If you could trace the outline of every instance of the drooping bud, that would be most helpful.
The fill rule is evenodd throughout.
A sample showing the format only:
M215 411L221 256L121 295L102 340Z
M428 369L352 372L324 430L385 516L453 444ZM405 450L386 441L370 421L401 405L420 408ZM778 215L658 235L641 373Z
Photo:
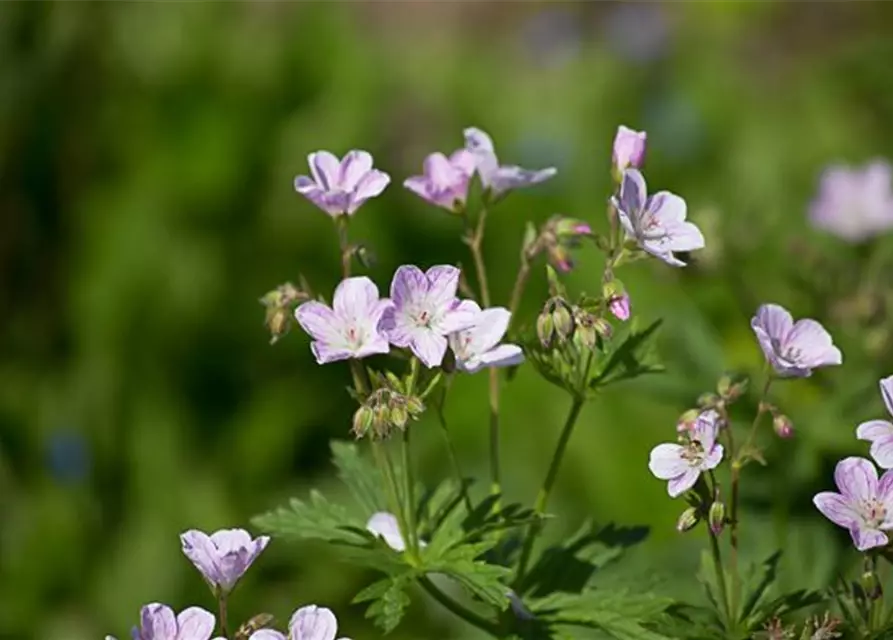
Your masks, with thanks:
M777 412L773 417L773 427L775 432L780 438L787 439L794 437L794 429L792 421L785 415Z
M676 530L680 533L684 533L694 528L699 522L701 518L699 509L693 506L686 509L678 518L676 526Z
M877 600L883 597L883 588L876 572L869 570L862 574L860 584L866 596L870 600Z
M551 344L555 333L552 313L545 309L538 315L536 326L537 337L544 348L548 348Z
M425 405L420 398L413 396L405 397L406 408L412 418L416 419L425 411Z
M405 430L409 418L409 414L404 399L395 397L390 404L390 412L389 416L391 425L401 430Z
M292 322L292 310L298 303L309 299L309 294L300 290L291 283L286 283L267 293L260 299L260 303L265 307L265 324L271 335L270 345L274 344L289 332Z
M606 340L609 340L613 334L613 328L609 322L603 318L595 318L593 321L593 326L597 334Z
M353 417L353 423L352 430L356 438L362 438L373 425L374 415L373 409L364 404L358 408Z
M551 315L555 334L562 341L568 339L574 331L575 326L574 318L568 305L563 299L553 299L554 304Z
M714 501L709 508L708 517L708 521L710 529L714 536L719 536L723 530L725 525L725 506L723 502L719 501Z
M620 295L615 295L608 299L608 307L611 312L618 320L625 321L629 319L631 313L629 296L625 293Z
M727 374L721 377L717 385L717 392L722 399L728 402L733 402L740 398L747 390L749 383L748 377L738 377Z

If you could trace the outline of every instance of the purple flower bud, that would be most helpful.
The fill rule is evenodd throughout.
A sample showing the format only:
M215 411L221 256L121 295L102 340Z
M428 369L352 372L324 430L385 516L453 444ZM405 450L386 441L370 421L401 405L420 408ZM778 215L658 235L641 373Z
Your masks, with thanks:
M611 298L608 303L609 310L618 320L625 321L629 319L631 311L630 308L630 300L628 295L625 293Z
M791 439L794 435L794 429L792 421L786 415L780 414L776 414L773 419L773 427L776 434L783 439Z
M645 157L647 133L643 131L639 132L622 125L620 125L615 136L613 147L613 165L619 173L628 168L638 168L642 166Z
M268 544L270 538L262 535L253 541L247 531L240 529L219 530L209 536L201 531L189 530L181 535L182 551L193 563L213 589L229 592Z

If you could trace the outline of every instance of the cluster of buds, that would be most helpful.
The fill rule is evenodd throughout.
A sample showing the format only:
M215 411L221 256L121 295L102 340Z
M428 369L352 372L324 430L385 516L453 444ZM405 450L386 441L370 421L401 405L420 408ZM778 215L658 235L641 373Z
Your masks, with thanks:
M389 388L380 388L373 392L357 410L354 415L352 431L358 439L368 435L375 439L387 438L394 429L404 430L410 419L417 420L424 410L424 405L421 399L415 396L408 396Z
M553 296L546 303L537 319L536 325L537 337L544 348L549 348L557 344L563 344L573 335L575 326L574 311L570 304L561 297Z
M720 500L718 493L710 500L703 484L699 483L695 492L690 492L686 497L689 506L684 510L677 520L676 528L679 533L685 533L696 527L701 521L706 520L711 532L715 536L719 536L729 521L726 515L725 503Z
M571 252L579 247L583 238L592 237L592 228L586 223L577 219L557 215L550 218L543 226L538 236L530 234L530 228L528 228L528 234L525 240L525 252L531 258L541 251L545 251L549 262L556 270L567 273L573 269L574 263L571 256Z
M603 318L597 316L583 307L575 306L573 309L574 327L573 340L578 349L593 351L599 344L600 339L608 340L613 333L613 329L610 324Z
M302 277L300 289L289 282L280 285L260 298L260 303L266 308L265 319L265 324L271 334L270 345L274 344L290 331L294 315L294 308L300 303L306 301L311 297Z

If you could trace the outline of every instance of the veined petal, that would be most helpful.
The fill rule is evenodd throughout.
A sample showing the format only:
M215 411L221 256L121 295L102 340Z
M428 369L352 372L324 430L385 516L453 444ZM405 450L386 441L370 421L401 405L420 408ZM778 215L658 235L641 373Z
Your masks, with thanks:
M878 485L878 494L877 498L880 503L884 505L886 512L885 523L880 527L883 529L893 528L893 470L887 470L880 478Z
M449 161L454 167L460 171L467 177L469 177L473 175L476 165L476 160L474 154L470 151L466 149L459 149L450 156Z
M374 333L364 341L357 351L353 355L354 358L361 359L372 355L389 353L389 348L390 344L387 337L383 334L378 333Z
M718 422L720 419L718 412L714 410L702 411L697 417L693 429L693 436L701 445L705 451L711 450L714 446L718 429Z
M382 171L373 169L364 175L356 186L353 195L350 206L347 213L352 214L367 200L373 197L380 195L390 182L390 176Z
M299 324L310 336L319 341L339 343L343 340L341 336L343 325L332 309L324 304L317 301L308 301L298 306L295 311L295 317Z
M668 247L672 252L683 251L692 251L704 248L705 244L705 240L703 235L699 228L694 224L690 222L682 222L667 228Z
M459 281L460 270L452 265L439 265L429 268L425 274L428 282L427 299L431 305L438 308L448 304L455 299Z
M700 470L689 467L683 474L669 480L668 487L668 494L674 498L679 496L691 489L696 483L700 475Z
M881 394L885 405L890 415L893 415L893 376L892 376L879 380L879 385L881 390Z
M363 177L372 170L373 162L372 156L368 152L360 150L352 150L342 160L339 167L338 186L345 191L354 191Z
M465 146L466 149L473 152L479 150L492 152L496 151L489 135L479 128L473 127L469 127L464 130Z
M780 306L775 304L765 304L760 306L751 322L751 326L756 330L757 327L761 328L770 340L784 341L793 328L794 325L792 316L787 310Z
M429 329L420 329L414 333L412 343L409 345L412 351L426 367L431 368L440 366L447 349L447 338Z
M524 361L524 355L523 350L519 346L512 344L502 344L479 355L478 359L483 367L503 367L514 366L520 364Z
M199 607L189 607L180 613L177 617L178 631L177 640L208 640L211 636L214 630L215 622L215 616L207 611Z
M286 636L280 632L272 629L261 629L256 631L249 636L248 640L287 640Z
M834 523L845 528L849 528L856 525L861 519L853 504L845 497L840 494L832 492L822 492L815 495L813 499L813 503L824 516Z
M861 423L857 428L856 433L857 439L868 441L873 441L890 437L893 437L893 424L884 420L872 420Z
M679 196L667 191L661 191L648 198L646 208L658 225L664 227L671 227L679 225L685 221L687 212L687 206L685 200Z
M666 480L676 477L682 474L691 467L683 457L683 447L678 444L665 443L656 446L650 453L649 468L653 475L659 479Z
M335 640L337 629L337 620L332 611L326 608L310 605L298 609L292 616L289 623L289 640Z
M340 163L336 156L327 151L319 151L309 154L308 161L313 178L316 182L323 190L328 191L337 188L339 180L340 167Z
M857 457L848 457L837 463L834 475L837 486L842 495L849 500L867 501L876 498L878 490L878 478L877 471L873 463L863 458Z
M178 640L177 635L177 622L173 610L169 607L160 603L151 603L142 607L141 612L140 637L149 640Z
M647 196L647 186L644 178L641 173L636 169L626 169L623 173L621 184L619 202L619 208L629 216L638 235L640 231L639 221L644 210Z
M398 268L393 277L390 290L390 297L399 309L423 299L428 293L428 280L423 272L417 267L413 265L403 265Z
M347 347L346 343L332 343L321 341L313 341L310 346L318 364L325 364L337 361L345 360L353 357L354 352Z
M502 194L515 189L532 186L543 182L555 176L558 171L553 167L537 170L532 170L526 169L513 165L499 166L492 174L490 178L490 186L495 195Z
M850 528L850 533L855 546L860 551L866 551L867 549L886 546L889 540L886 534L879 530L855 526Z
M711 470L717 467L723 459L724 449L721 444L715 444L708 452L701 463L700 468L703 471Z
M369 316L379 300L379 293L377 287L372 280L364 276L346 278L336 287L333 298L333 307L335 315L344 323L361 320Z
M791 347L798 349L803 355L798 363L811 368L829 365L838 365L842 363L842 355L839 349L833 345L831 336L820 323L811 319L801 319L795 323L784 344L785 348Z
M893 468L893 435L874 440L871 445L870 450L870 454L877 464L884 469L889 469Z
M450 305L449 309L443 313L436 327L436 331L444 335L466 330L472 327L479 313L475 313L472 309L459 303L455 303Z

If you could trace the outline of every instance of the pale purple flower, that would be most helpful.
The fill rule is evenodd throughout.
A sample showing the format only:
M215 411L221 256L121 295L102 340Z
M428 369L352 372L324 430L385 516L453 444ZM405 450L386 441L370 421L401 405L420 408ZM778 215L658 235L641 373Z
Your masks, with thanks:
M812 501L823 515L836 524L849 530L856 548L861 551L886 545L889 541L886 532L893 528L893 471L887 471L879 480L876 468L869 460L857 457L848 457L837 464L834 476L839 493L823 492L816 495Z
M802 319L794 323L791 314L781 306L774 304L763 304L751 321L751 326L768 361L780 377L807 377L811 375L814 368L842 364L842 355L839 349L833 345L832 338L820 323L812 319Z
M382 538L387 545L397 552L403 552L406 547L396 516L388 512L377 512L371 516L366 527L368 531L377 537Z
M857 438L871 442L870 453L878 465L885 469L893 469L893 423L886 420L870 420L859 425L856 432ZM879 384L883 400L888 412L893 416L893 376L880 380Z
M474 313L460 307L460 303L456 296L460 272L456 267L445 265L431 267L424 273L416 266L406 265L397 268L391 284L391 296L394 306L385 316L383 325L392 344L399 347L408 347L426 367L430 368L441 365L448 344L446 336L469 326L474 318Z
M619 172L629 168L639 168L643 164L645 156L647 134L643 131L639 132L620 124L614 139L612 158L613 165Z
M685 266L685 263L674 256L674 252L696 250L704 247L704 238L700 230L692 223L686 221L687 209L685 201L677 195L666 191L661 191L648 197L645 179L637 169L626 169L623 173L619 197L612 198L613 205L617 209L619 218L628 238L634 239L642 249L672 266Z
M693 487L701 474L714 468L721 462L723 455L723 446L716 441L720 418L716 411L710 409L700 414L691 429L686 432L687 440L684 444L668 443L658 445L650 452L649 469L658 479L668 480L668 492L671 497L678 497Z
M558 171L553 167L537 170L529 170L513 165L500 165L491 138L483 131L477 128L472 127L464 129L465 143L465 148L474 154L476 162L476 168L482 184L485 189L489 190L492 198L496 199L514 189L526 187L541 183L553 177Z
M298 609L293 613L288 625L289 631L288 636L272 629L264 629L256 631L250 636L248 640L335 640L337 632L337 620L333 612L329 609L313 605L309 605ZM349 640L347 637L339 640Z
M882 160L876 160L858 168L837 165L829 167L821 175L818 193L809 208L809 217L813 225L850 242L861 242L893 228L893 189L890 164Z
M216 532L209 536L201 531L189 530L181 535L182 552L188 557L215 591L229 592L268 544L270 537L261 536L253 540L249 533L242 529L225 529Z
M625 294L612 296L608 302L608 307L612 314L619 320L624 321L628 320L631 314L629 295Z
M132 640L210 640L215 624L215 616L199 607L190 607L182 611L179 615L175 615L172 609L164 604L152 603L142 607L139 627L134 627L131 632ZM116 640L111 636L106 636L106 640ZM214 640L225 640L220 637Z
M390 182L390 177L384 172L374 169L372 156L366 151L352 150L341 160L328 151L320 151L309 154L308 159L312 177L298 176L294 183L296 191L304 196L331 216L351 215L367 200L380 194Z
M375 354L389 353L388 339L383 329L383 316L393 305L389 298L381 299L376 285L368 277L351 277L343 280L334 291L332 308L318 301L305 302L296 308L295 316L299 324L314 340L310 345L318 363L322 364L352 358L360 359Z
M454 212L461 211L466 201L471 177L474 173L476 161L475 156L467 149L459 149L448 158L443 154L438 152L430 154L424 161L424 174L420 176L413 176L404 180L404 186L432 204L443 207Z
M512 344L499 344L508 328L511 314L506 308L495 307L482 310L474 301L466 300L460 303L460 308L473 314L473 324L469 327L448 336L449 344L454 354L456 368L467 373L474 373L485 367L504 367L520 364L524 359L523 351L519 346Z

